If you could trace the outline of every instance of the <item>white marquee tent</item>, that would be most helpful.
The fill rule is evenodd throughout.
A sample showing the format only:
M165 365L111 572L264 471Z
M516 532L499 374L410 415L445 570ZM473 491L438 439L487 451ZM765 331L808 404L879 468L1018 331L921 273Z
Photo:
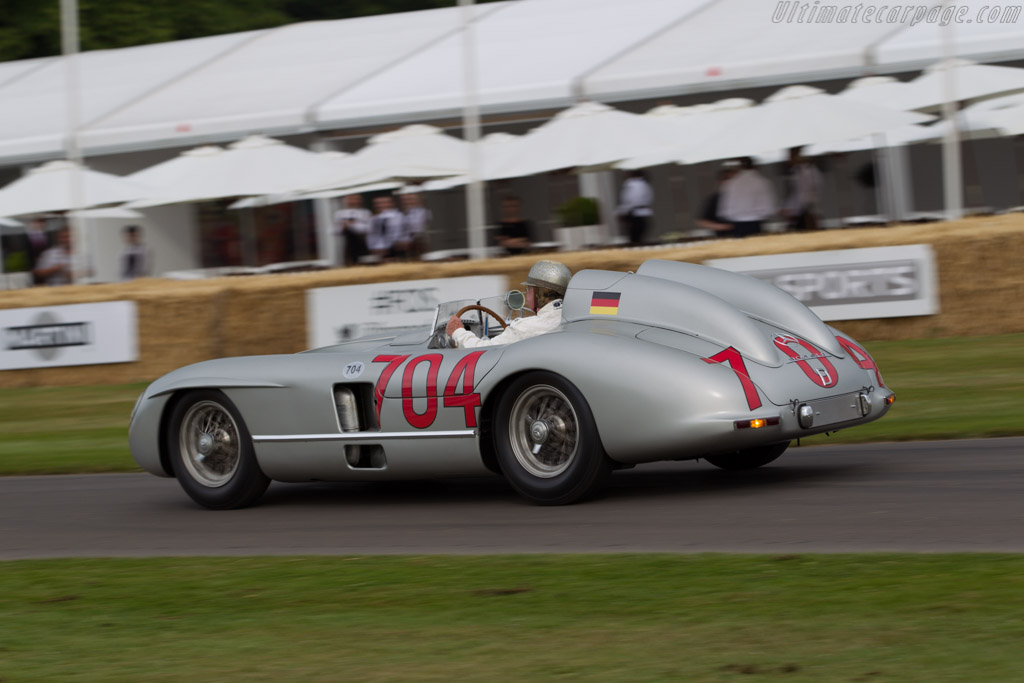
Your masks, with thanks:
M86 156L233 141L252 133L281 136L320 131L381 129L403 123L447 119L459 113L464 103L460 7L343 20L305 23L271 29L148 46L82 53L77 57L81 86L80 140ZM773 86L919 70L943 57L943 28L936 23L892 24L886 22L804 23L777 20L775 3L753 0L511 0L475 6L473 28L478 59L478 98L483 116L564 108L583 98L612 102L759 86ZM0 167L62 158L66 123L64 57L0 63ZM961 2L972 21L951 26L955 55L981 62L1024 60L1024 20L1001 16L994 22L975 19L985 0Z

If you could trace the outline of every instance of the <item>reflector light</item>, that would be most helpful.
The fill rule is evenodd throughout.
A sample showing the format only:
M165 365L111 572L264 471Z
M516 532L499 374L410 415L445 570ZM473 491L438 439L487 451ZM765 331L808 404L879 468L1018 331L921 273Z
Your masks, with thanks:
M886 405L891 405L893 404L895 400L895 394L891 394L885 398L885 401Z
M756 418L748 420L739 420L734 423L736 429L747 429L749 428L756 429L780 424L780 417L768 417L766 418Z

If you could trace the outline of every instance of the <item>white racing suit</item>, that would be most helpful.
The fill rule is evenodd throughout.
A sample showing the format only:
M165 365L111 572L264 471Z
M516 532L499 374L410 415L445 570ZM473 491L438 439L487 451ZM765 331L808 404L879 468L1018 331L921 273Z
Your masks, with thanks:
M549 303L540 309L535 316L513 320L501 334L491 339L480 338L464 328L456 329L452 336L457 348L472 348L486 346L507 344L550 332L562 323L562 316L561 312L562 300L558 299Z

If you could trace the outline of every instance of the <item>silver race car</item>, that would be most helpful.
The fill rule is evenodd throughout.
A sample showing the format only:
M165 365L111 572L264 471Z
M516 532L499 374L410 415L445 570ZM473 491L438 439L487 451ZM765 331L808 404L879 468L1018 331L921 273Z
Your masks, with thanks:
M884 416L894 399L871 356L858 343L827 325L794 298L771 285L746 276L688 263L648 260L635 273L583 270L572 277L563 301L563 324L553 332L506 345L469 349L453 348L444 326L453 312L478 335L493 336L514 316L524 315L522 294L511 292L504 301L456 301L438 307L433 327L395 336L361 339L300 354L214 359L178 369L153 382L139 398L131 419L129 447L143 469L160 476L174 476L197 503L210 508L236 508L254 503L272 481L367 481L499 473L524 497L542 504L567 504L600 491L613 470L654 461L702 458L723 469L753 469L777 459L794 439L866 423Z

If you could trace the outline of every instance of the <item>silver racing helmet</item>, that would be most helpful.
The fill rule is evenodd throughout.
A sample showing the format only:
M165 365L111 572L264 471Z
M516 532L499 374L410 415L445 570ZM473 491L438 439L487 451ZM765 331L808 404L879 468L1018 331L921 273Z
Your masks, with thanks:
M570 269L562 263L550 260L541 260L534 264L531 268L525 281L520 285L533 286L550 289L564 296L569 282L572 276Z

